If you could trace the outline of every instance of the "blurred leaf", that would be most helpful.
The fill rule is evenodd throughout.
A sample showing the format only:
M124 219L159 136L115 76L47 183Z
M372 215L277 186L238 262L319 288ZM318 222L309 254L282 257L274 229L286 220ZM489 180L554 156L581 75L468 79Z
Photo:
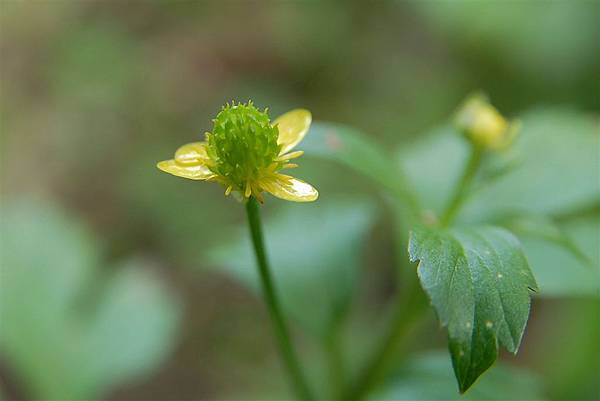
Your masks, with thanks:
M410 5L429 19L442 34L470 46L480 56L489 54L499 60L505 60L506 65L519 68L535 80L544 80L555 85L576 79L594 58L596 44L593 39L597 34L597 3L582 1L553 1L541 3L533 2L415 2Z
M124 34L117 25L109 23L107 26L90 24L78 28L77 35L68 35L55 50L53 61L49 70L52 75L52 84L56 86L57 92L69 99L72 107L82 107L82 103L98 102L102 104L119 101L128 94L128 90L134 76L135 47L128 35Z
M559 227L577 246L591 266L577 257L570 251L553 243L535 236L523 234L520 237L527 256L533 269L540 288L540 296L600 296L600 256L598 249L600 242L600 213L592 216L584 216L576 218L571 218L565 222L560 223Z
M459 178L464 164L468 158L468 145L464 139L456 130L449 126L436 129L409 145L401 148L397 158L399 164L415 184L415 188L424 207L432 210L439 215L448 201L455 184Z
M333 323L345 312L358 278L361 246L375 216L373 208L366 202L344 200L325 202L321 200L313 204L291 205L267 222L264 229L267 251L273 272L276 288L286 310L302 325L316 335L325 336ZM256 291L260 291L254 257L246 227L230 244L216 248L210 252L210 259Z
M600 201L600 183L597 179L599 137L597 123L589 116L579 113L556 110L530 112L522 118L523 126L520 138L515 145L523 161L519 165L473 195L461 215L464 220L488 221L494 217L529 213L550 215L569 212ZM438 212L447 201L449 194L460 174L468 152L468 145L454 129L448 127L436 130L412 146L403 148L399 155L399 161L416 184L420 195L426 206Z
M491 158L483 160L480 173L479 174L479 185L477 185L473 188L473 192L477 192L479 189L483 189L492 184L499 179L505 176L521 166L523 159L521 155L513 149L509 148Z
M458 394L455 390L455 384L451 372L451 362L445 353L440 351L426 353L418 356L401 367L394 373L383 389L370 398L371 401L432 401L452 400L477 401L510 401L526 401L543 400L539 379L527 371L499 364L491 371L483 377L464 395Z
M0 329L0 352L14 372L21 377L34 397L41 399L91 399L99 397L118 384L134 379L156 367L165 357L174 339L178 311L177 304L154 277L142 268L143 262L133 260L118 269L101 287L95 287L103 278L99 273L98 256L92 239L78 224L56 210L36 204L25 202L3 206L0 233L2 252L0 276L0 314L2 318Z
M99 361L90 365L90 376L105 388L109 388L120 382L147 374L160 365L173 345L175 339L178 310L177 304L170 294L166 293L164 288L157 278L144 270L144 261L133 259L119 267L116 275L109 280L100 304L96 306L96 313L93 320L89 322L89 351L88 360Z
M156 168L156 161L172 158L172 150L177 148L176 142L171 139L170 143L147 144L143 152L138 152L126 171L120 179L119 191L126 204L127 218L139 232L129 233L127 238L134 237L139 238L148 235L158 250L166 254L172 262L194 266L195 269L204 256L204 250L227 239L227 229L238 224L242 216L242 210L233 199L225 199L223 186L209 185L167 175ZM210 230L198 229L209 226Z
M449 347L460 391L464 393L494 362L498 353L498 343L503 344L512 354L517 352L529 314L530 302L529 290L536 290L536 284L517 239L506 230L493 227L463 228L449 231L418 227L412 232L409 244L410 257L412 261L419 260L418 273L422 285L429 296L443 326L448 326Z
M517 142L519 151L523 159L523 164L499 180L493 185L479 192L466 207L470 218L479 218L491 214L499 215L504 211L530 212L536 214L551 214L572 212L600 201L600 182L597 178L598 168L598 148L600 144L600 133L597 121L588 115L561 111L528 112L523 118L523 130L521 140Z
M505 219L501 224L514 233L519 236L532 237L546 240L561 247L584 264L593 267L593 262L577 245L569 235L557 224L547 217L539 215L530 215L528 216L517 216Z
M538 328L539 333L532 333L536 338L536 345L532 348L528 358L536 364L539 371L543 374L550 398L554 400L597 400L600 393L600 382L597 377L600 370L600 343L598 339L600 335L600 299L579 299L552 303L542 314L547 313L547 319L537 319L543 326ZM557 326L563 329L556 331Z
M353 128L339 124L320 122L315 122L312 126L309 134L302 143L301 147L308 156L314 156L338 162L355 171L371 179L396 195L404 196L406 190L403 180L393 162L390 154L378 146L377 142L371 139L365 134Z

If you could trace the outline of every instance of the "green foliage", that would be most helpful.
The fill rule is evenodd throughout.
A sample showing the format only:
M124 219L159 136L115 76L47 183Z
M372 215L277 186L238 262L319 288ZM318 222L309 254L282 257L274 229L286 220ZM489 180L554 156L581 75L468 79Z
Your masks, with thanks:
M314 122L311 128L310 133L302 143L302 149L311 157L320 157L340 163L353 170L371 179L392 193L402 196L406 196L407 187L403 186L402 178L393 163L391 156L373 140L369 138L363 133L351 127L341 124Z
M587 256L573 240L566 231L555 222L548 218L541 216L529 215L531 216L516 216L505 220L503 225L511 231L521 236L526 237L538 238L557 245L565 250L578 259L579 262L593 268L594 264L591 258Z
M57 210L26 202L3 205L0 233L2 248L0 276L0 354L37 399L72 399L76 400L99 398L117 385L137 378L150 372L164 360L173 343L178 319L178 304L153 275L143 268L144 261L134 259L117 266L113 273L100 269L98 252L92 238L75 222Z
M324 337L335 323L345 312L356 285L359 273L361 246L375 216L373 208L367 203L360 201L323 201L313 204L288 206L276 216L266 222L264 232L267 251L273 273L276 288L284 309L304 327L316 335ZM224 267L229 273L254 290L260 291L255 262L247 232L243 231L225 246L218 247L210 252L210 258L214 264Z
M541 330L542 335L531 350L532 364L543 376L547 384L547 392L552 395L552 399L565 400L592 400L597 399L600 392L600 383L597 379L600 371L600 343L598 339L600 335L600 298L585 298L568 300L561 302L553 302L550 309L544 312L552 318L552 324L556 327L564 327L569 331L567 336L559 330Z
M458 219L463 222L497 222L519 229L515 232L521 240L540 287L540 296L589 295L598 294L598 276L600 265L592 239L597 236L593 228L598 215L594 208L588 212L589 207L600 203L600 183L597 179L597 134L593 119L586 115L562 110L548 111L541 110L528 113L522 117L522 132L511 153L499 155L494 162L498 165L513 165L510 169L492 180L481 176L478 186L465 205ZM402 149L399 155L399 161L416 184L416 189L426 208L438 214L449 197L468 152L467 146L451 128L443 128L430 133L412 146ZM514 216L528 220L527 227L514 227ZM584 219L576 217L580 211L590 214ZM540 230L542 221L546 222L543 236ZM557 219L553 230L547 225ZM577 250L583 250L587 263L582 260L582 254ZM537 233L532 233L534 219ZM588 233L576 235L580 230ZM593 267L586 266L591 261Z
M544 110L525 114L522 118L522 134L516 150L522 157L522 164L488 187L482 189L465 208L467 218L476 219L492 215L501 215L512 211L554 215L574 212L600 202L600 183L597 179L597 160L598 133L597 122L591 115L559 110Z
M539 296L597 295L600 269L597 252L597 234L594 228L598 221L597 212L585 218L577 218L577 211L600 201L600 185L595 177L597 135L591 118L583 114L566 111L542 111L528 112L522 119L522 132L512 151L497 156L488 166L491 176L480 177L478 188L468 200L459 217L464 222L491 222L514 226L514 216L527 216L527 220L551 222L554 215L559 219L554 228L541 236L539 231L542 227L536 223L538 233L525 232L522 227L515 232L522 241L541 290ZM468 146L453 128L443 128L433 131L399 153L399 162L414 184L420 202L427 209L438 215L447 202L468 153ZM377 147L364 133L339 125L317 123L304 143L309 154L340 162L369 178L393 194L402 189L400 184L407 181L403 176L393 177L397 168L391 165L384 151ZM592 268L586 266L591 260Z
M153 166L162 153L158 148L148 148L146 152L136 153L134 162L131 168L124 172L121 178L119 191L128 210L126 218L130 223L129 227L136 227L139 231L128 233L113 233L122 236L121 242L133 238L150 237L155 251L164 254L166 258L174 264L196 268L204 256L205 248L227 239L226 229L239 224L242 212L223 207L223 191L220 186L192 185L186 180L174 179L156 169L149 171L147 166ZM203 230L202 227L218 227L218 230ZM163 143L162 148L167 148L173 144Z
M446 401L510 401L532 401L545 399L542 394L540 380L530 372L525 370L507 366L500 363L488 374L481 378L478 384L465 394L461 395L454 391L455 385L451 372L451 365L447 355L441 352L431 352L417 355L395 370L381 390L377 392L371 397L369 401L429 401L433 400Z
M1 2L0 27L2 86L0 93L0 183L3 207L7 196L44 194L81 215L100 236L110 258L144 254L179 284L193 312L186 322L181 351L157 377L125 390L129 399L156 397L232 399L230 387L243 399L267 382L283 388L282 375L264 335L269 328L251 323L257 303L244 304L243 288L231 286L205 270L207 249L231 239L231 230L244 224L242 208L223 200L221 187L196 185L161 174L152 167L173 146L211 129L212 110L230 98L255 99L277 113L296 107L309 107L314 115L368 129L367 133L340 125L317 123L300 148L308 152L300 168L321 193L321 203L341 194L347 198L389 191L388 201L400 203L381 210L385 220L374 229L363 263L373 269L360 285L349 333L365 332L368 339L384 338L390 304L383 305L397 284L400 299L411 280L419 285L414 269L407 268L406 241L410 226L402 202L412 197L420 197L417 220L435 224L468 157L466 143L448 127L426 134L427 127L446 119L464 95L477 87L487 91L507 117L522 117L524 131L510 152L487 159L457 219L461 225L495 224L511 230L520 240L540 288L526 340L532 344L517 362L542 372L549 399L594 399L598 393L598 304L600 292L598 164L598 71L600 67L598 5L596 1L498 2L383 2L375 8L370 2L320 2L318 6L294 4L262 7L204 2L184 2L173 7L162 1L136 2ZM5 275L29 277L29 285L15 285L19 292L0 306L0 365L7 398L36 397L25 371L6 352L7 310L18 307L37 319L19 341L23 343L47 326L60 333L74 332L71 317L45 323L52 304L90 305L83 314L93 316L116 281L127 287L142 283L146 270L121 280L122 264L102 263L95 243L73 226L35 237L35 247L22 239L19 258L31 265L49 266L54 254L66 254L52 271L78 266L66 274L29 274L27 267L6 273L15 242L1 242L2 275L1 290L10 292ZM393 381L419 387L415 396L394 395L390 399L429 399L458 398L448 364L437 364L444 383L417 379L415 363L400 370ZM58 378L65 364L87 365L66 352L52 354L55 364L40 363L50 377L70 389L81 374L74 367ZM521 375L503 377L491 391L506 398L536 399L520 382ZM436 341L437 330L422 331L404 319L413 346L392 354L392 361ZM345 342L345 364L369 351L371 342ZM484 375L464 397L473 398L497 372L501 366ZM547 104L589 111L592 116L559 108L520 113ZM144 320L148 309L142 304L127 315ZM312 295L323 287L306 279L304 293ZM39 355L37 339L18 353ZM84 294L84 301L57 301L72 292ZM388 264L399 263L399 282L389 275ZM52 344L73 339L71 335L46 336ZM419 377L437 375L433 365L423 366ZM289 222L298 222L292 213L314 206L289 207ZM394 149L379 144L404 146L398 158L392 159ZM406 166L410 180L398 176L397 165ZM310 342L303 342L303 359L310 360ZM114 353L98 346L98 354L114 360ZM62 238L69 238L70 251L58 250ZM43 356L28 358L28 366L49 359ZM265 215L279 204L267 202ZM315 370L310 364L313 376L330 377ZM124 268L146 263L135 259ZM387 238L394 223L396 239ZM313 154L339 163L312 159ZM0 219L12 220L7 208ZM42 307L27 306L30 297ZM297 262L299 271L313 270ZM316 307L316 321L325 313ZM30 232L44 229L31 223ZM49 219L35 220L43 227Z
M597 250L600 243L600 214L593 214L570 218L557 224L557 226L571 244L577 247L576 251L562 245L557 246L554 240L548 240L532 233L518 233L540 287L540 296L547 297L600 297L600 255Z
M484 183L465 206L461 215L463 221L488 221L502 216L527 213L552 215L572 212L600 201L600 184L596 178L597 170L597 128L593 118L584 114L561 110L539 110L525 114L522 118L522 131L511 152L517 153L521 162L497 179L490 183ZM444 128L433 131L411 146L402 148L397 159L416 184L421 198L426 207L438 212L447 200L467 157L468 146L452 128ZM511 154L497 156L508 158Z
M540 110L528 113L522 119L523 128L519 140L510 151L492 155L488 158L459 214L459 223L476 225L444 231L417 227L411 241L411 258L421 260L420 277L443 324L449 326L450 348L461 392L465 390L496 360L498 342L512 352L517 351L528 316L530 300L528 290L537 288L524 255L529 258L540 284L542 296L565 295L597 295L599 279L597 211L585 211L600 201L600 185L595 178L596 148L597 135L591 117L573 112ZM418 219L435 222L448 201L468 157L468 145L453 128L441 128L401 151L398 168L364 133L339 125L318 122L306 142L309 154L339 162L372 180L399 200L422 204L425 211ZM516 238L501 228L480 228L480 224L496 223L512 228L523 242L524 254ZM440 273L435 279L423 272L433 268ZM416 201L410 198L411 182L415 183ZM592 216L577 219L580 210ZM408 171L407 179L401 170Z
M493 227L463 228L447 231L417 226L412 233L409 244L409 252L412 261L419 261L418 274L423 287L429 296L442 324L448 328L449 346L455 371L461 392L466 391L484 371L493 364L497 356L499 342L514 354L518 350L528 317L530 304L529 290L536 290L536 284L517 239L505 230Z
M579 1L572 2L552 1L542 7L534 2L476 2L442 3L418 2L411 4L434 24L443 36L471 49L504 61L512 69L517 69L535 81L542 80L555 89L559 84L565 84L575 79L594 56L595 46L594 39L597 29L594 16L598 14L595 2Z
M123 31L108 22L107 26L91 24L81 28L77 35L70 36L60 43L55 50L56 56L48 67L54 78L51 84L59 94L70 93L68 106L83 109L88 108L93 104L108 104L120 101L127 96L134 74L133 68L136 56L136 49L130 39Z

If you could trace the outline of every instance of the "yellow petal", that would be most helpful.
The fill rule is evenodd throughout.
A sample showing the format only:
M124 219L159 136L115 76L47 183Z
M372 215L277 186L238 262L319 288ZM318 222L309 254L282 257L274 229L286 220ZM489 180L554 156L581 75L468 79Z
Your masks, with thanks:
M212 171L202 164L190 165L184 165L180 164L174 160L167 160L158 163L157 166L159 169L170 174L181 177L194 180L207 180L214 177L215 175Z
M175 161L179 164L186 165L190 165L205 164L204 161L208 159L205 142L195 142L184 145L177 149L175 153Z
M310 202L316 200L318 197L318 191L309 184L293 177L281 174L277 174L272 178L261 181L261 186L264 190L281 199L297 202Z
M282 145L281 154L286 153L297 145L304 137L309 130L312 119L311 113L307 110L303 109L295 109L284 114L276 119L273 123L278 125L279 133L278 144Z

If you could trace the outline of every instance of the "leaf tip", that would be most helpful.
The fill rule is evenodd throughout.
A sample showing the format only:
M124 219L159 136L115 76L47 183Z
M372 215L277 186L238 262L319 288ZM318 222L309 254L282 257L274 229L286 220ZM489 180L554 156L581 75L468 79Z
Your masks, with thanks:
M464 377L463 380L458 380L459 391L460 395L463 395L470 389L480 376L481 375L479 375L474 378L472 377Z

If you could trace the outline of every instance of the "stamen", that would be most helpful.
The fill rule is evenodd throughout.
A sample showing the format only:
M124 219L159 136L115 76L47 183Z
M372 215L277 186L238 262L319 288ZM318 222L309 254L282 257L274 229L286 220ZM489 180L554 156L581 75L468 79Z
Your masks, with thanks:
M287 161L292 159L297 158L303 155L304 153L304 151L296 151L281 155L275 160L280 161Z
M252 188L252 193L253 195L261 204L264 203L264 199L259 186L257 185L253 185Z

